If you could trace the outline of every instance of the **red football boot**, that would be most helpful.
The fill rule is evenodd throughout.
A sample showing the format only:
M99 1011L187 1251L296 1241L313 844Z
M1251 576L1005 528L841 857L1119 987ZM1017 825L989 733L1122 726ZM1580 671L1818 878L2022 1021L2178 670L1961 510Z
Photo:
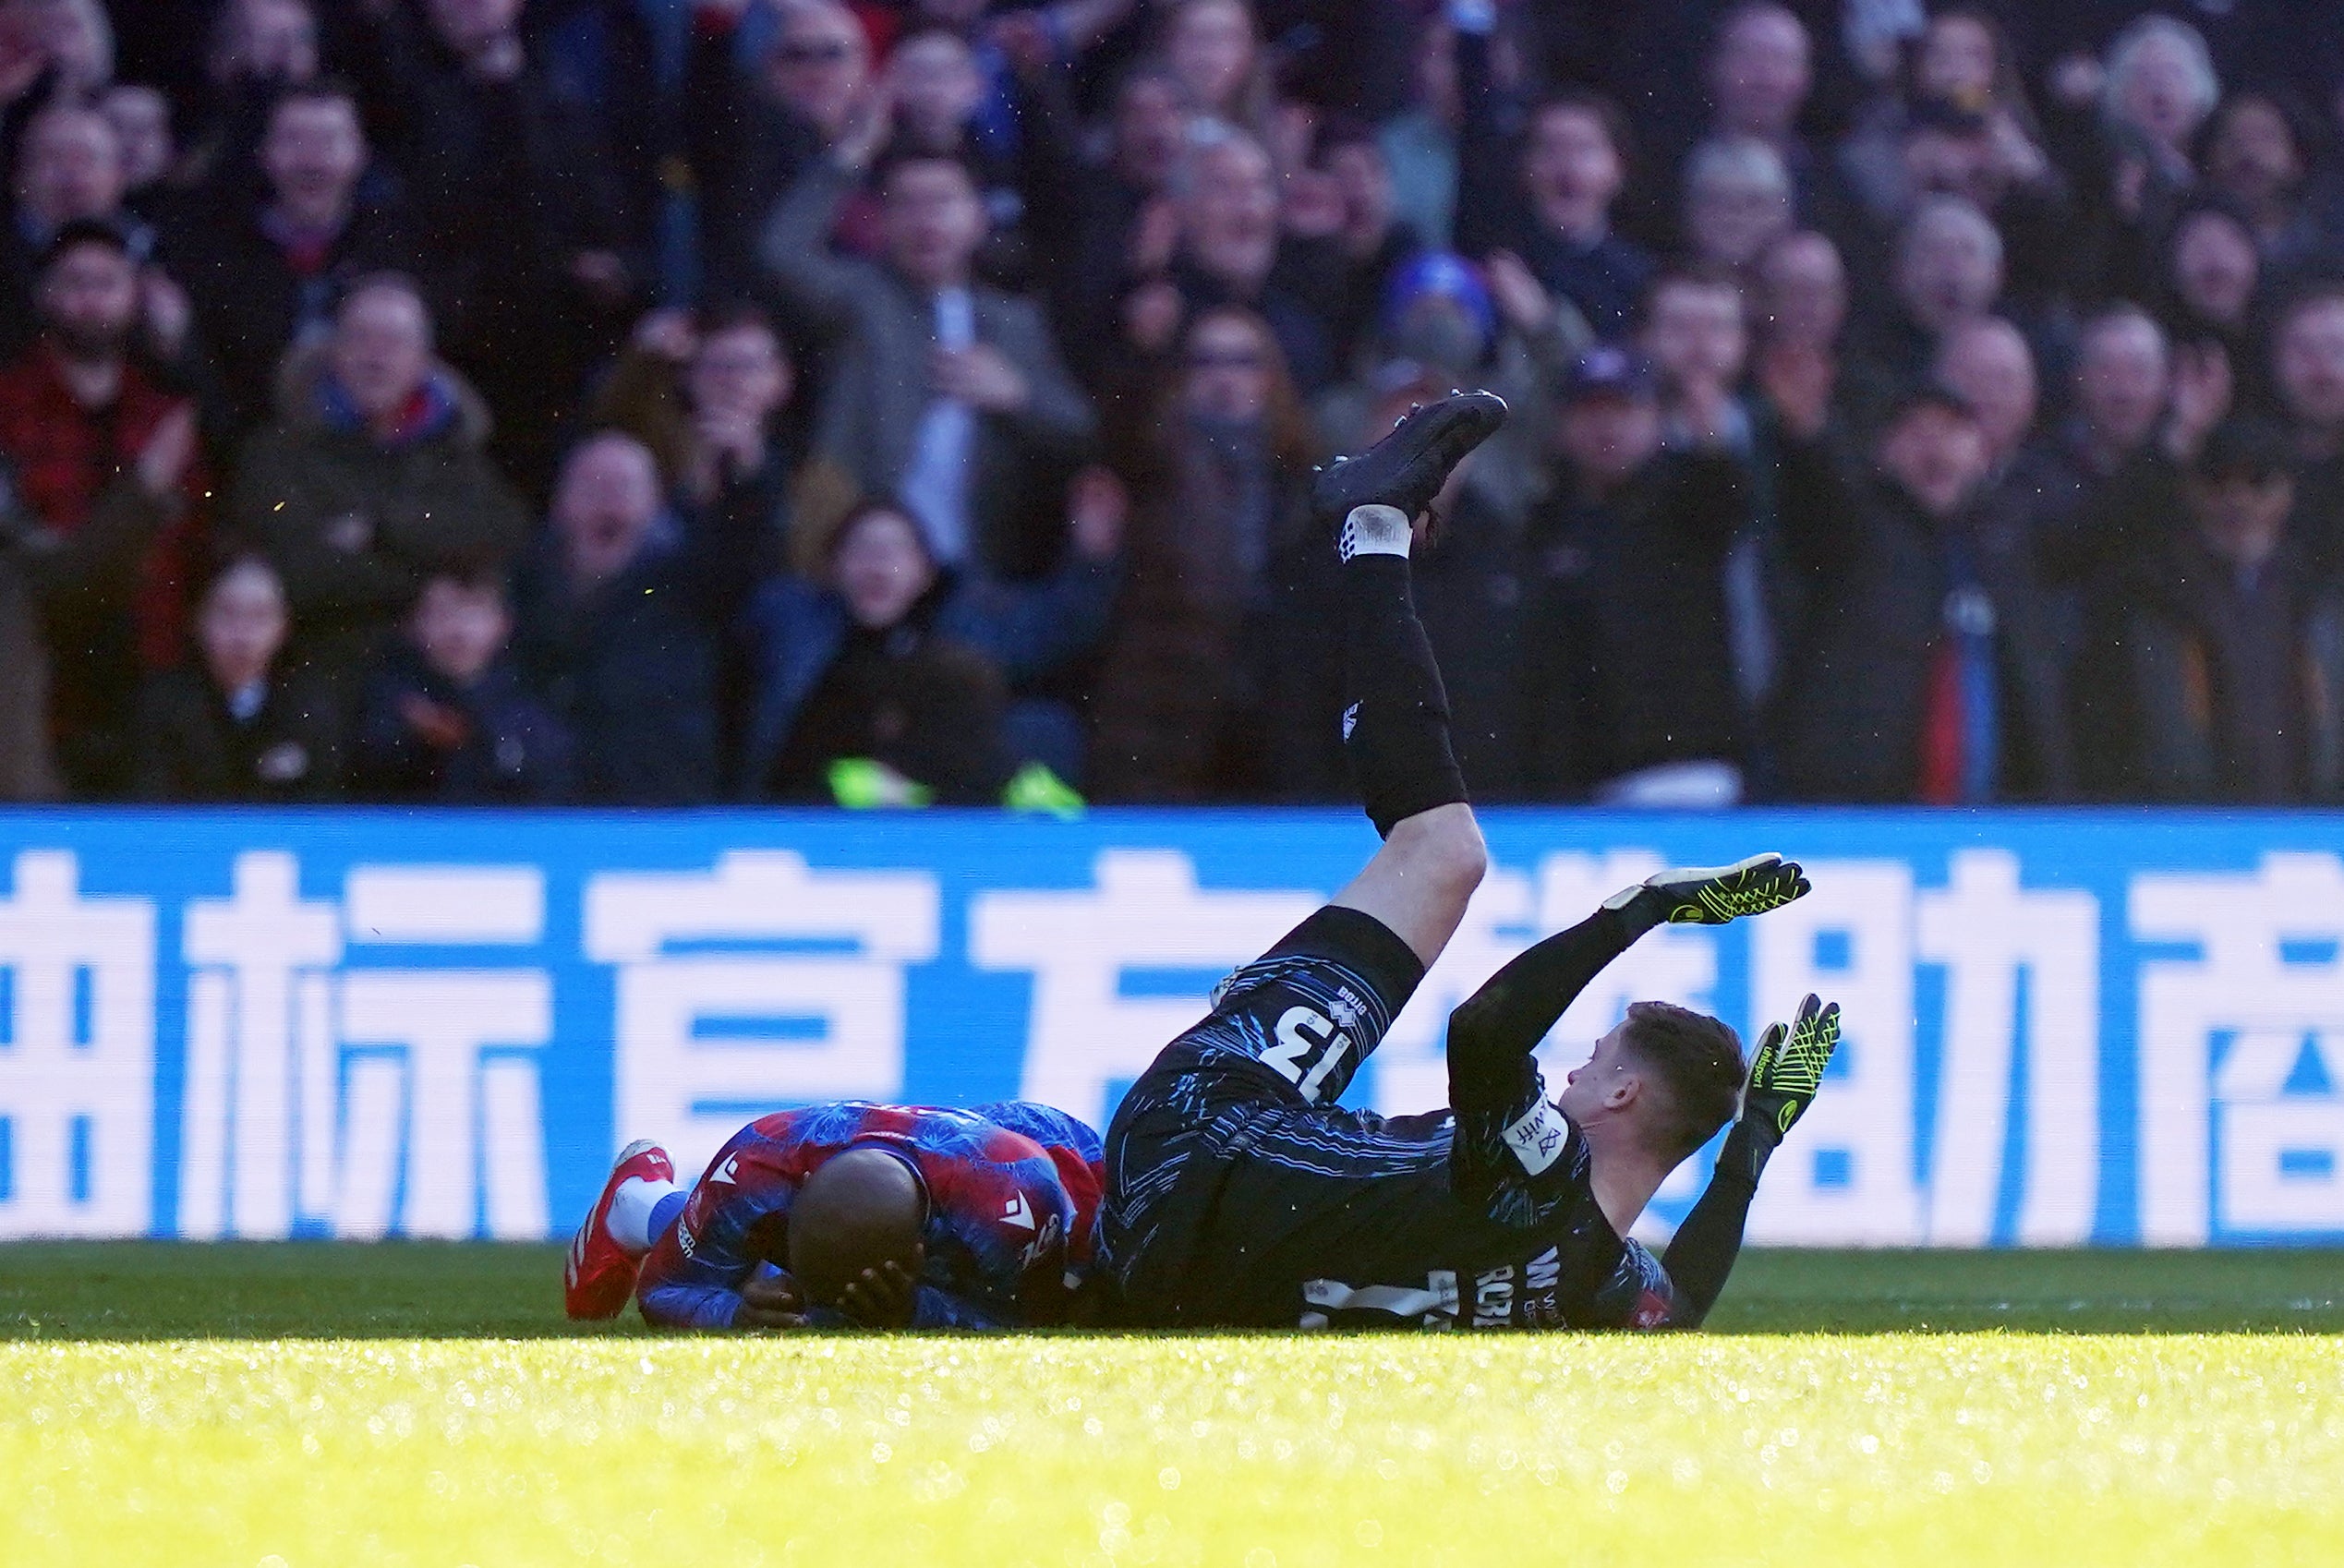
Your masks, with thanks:
M624 1309L634 1289L642 1258L624 1249L610 1234L607 1221L612 1202L622 1185L631 1179L673 1182L673 1165L665 1149L646 1139L629 1144L619 1155L598 1200L577 1232L565 1260L564 1295L566 1314L572 1320L598 1321L613 1319Z

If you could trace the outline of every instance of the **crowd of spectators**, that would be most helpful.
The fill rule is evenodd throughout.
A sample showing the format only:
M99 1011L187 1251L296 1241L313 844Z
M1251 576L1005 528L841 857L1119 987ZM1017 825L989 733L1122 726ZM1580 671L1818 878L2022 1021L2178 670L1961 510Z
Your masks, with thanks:
M1344 796L1325 527L1306 507L1311 468L1456 385L1499 390L1516 412L1444 494L1415 580L1476 799L1698 807L1758 801L2328 802L2344 786L2344 6L2302 0L0 0L0 799L666 804L735 800L876 804L1274 802Z

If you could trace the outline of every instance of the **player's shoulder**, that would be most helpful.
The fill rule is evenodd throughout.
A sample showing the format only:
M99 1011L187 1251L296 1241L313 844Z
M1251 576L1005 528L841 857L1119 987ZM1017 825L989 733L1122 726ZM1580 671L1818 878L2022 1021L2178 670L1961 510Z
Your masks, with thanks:
M1045 1149L1071 1149L1089 1160L1103 1157L1103 1142L1097 1131L1069 1113L1043 1103L1021 1101L994 1102L975 1106L973 1113L995 1127L1028 1140Z

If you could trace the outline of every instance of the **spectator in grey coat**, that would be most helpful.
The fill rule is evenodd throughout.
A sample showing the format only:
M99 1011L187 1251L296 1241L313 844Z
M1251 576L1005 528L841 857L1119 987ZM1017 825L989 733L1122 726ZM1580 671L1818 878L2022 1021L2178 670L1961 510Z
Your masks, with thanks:
M764 261L777 283L839 339L830 382L816 425L814 479L800 486L795 556L809 567L844 511L860 496L893 499L912 511L940 564L1016 574L1047 558L1056 540L1022 535L1022 524L1055 501L1057 488L1093 435L1093 410L1065 370L1043 314L1033 304L972 283L971 262L987 227L970 169L953 157L912 152L890 161L880 175L886 260L877 264L832 253L823 246L839 209L871 157L876 130L863 126L807 168L774 211L764 235Z

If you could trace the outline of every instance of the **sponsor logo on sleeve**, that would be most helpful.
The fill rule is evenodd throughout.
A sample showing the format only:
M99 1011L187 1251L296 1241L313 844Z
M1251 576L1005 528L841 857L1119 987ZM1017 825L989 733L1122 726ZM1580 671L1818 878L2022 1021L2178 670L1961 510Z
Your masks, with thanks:
M1568 1122L1553 1104L1541 1097L1521 1117L1504 1130L1503 1137L1528 1175L1537 1176L1558 1160L1567 1141Z

